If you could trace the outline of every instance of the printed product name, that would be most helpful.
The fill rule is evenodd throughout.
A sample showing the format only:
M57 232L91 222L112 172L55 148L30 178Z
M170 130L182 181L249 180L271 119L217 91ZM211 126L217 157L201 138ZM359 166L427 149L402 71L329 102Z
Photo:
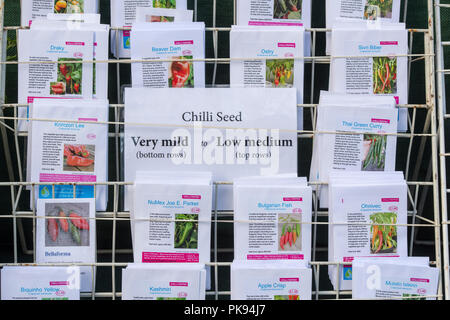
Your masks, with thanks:
M85 128L85 126L84 124L74 123L65 123L57 122L53 124L55 125L54 126L58 128L69 129L80 129Z
M366 46L362 45L359 45L358 48L360 51L371 50L371 51L376 50L374 51L378 50L381 50L382 48L382 46L378 45L370 45Z
M71 256L71 253L69 252L63 252L53 251L47 252L46 250L45 255L45 256L49 257L50 255L50 257L63 256Z
M258 203L258 208L270 209L277 208L291 208L294 206L290 203Z
M23 293L44 293L42 292L49 293L55 293L60 291L60 288L54 287L56 288L47 288L49 287L41 288L27 288L21 287L20 291Z
M361 204L361 209L381 209L381 205L367 204Z
M65 48L61 46L57 46L51 45L50 47L50 51L64 51L65 49Z
M402 282L398 281L398 282L391 281L387 281L385 282L386 286L395 287L415 288L419 287L418 286L417 284L408 283L406 282Z
M168 201L152 200L148 200L148 205L157 205L164 206L162 205L173 206L181 206L179 205L188 206L199 206L199 202L191 201L184 201L186 200L180 201Z
M152 47L152 52L163 53L165 53L178 52L182 50L182 48L178 46L171 46L169 47L158 48L156 47Z
M258 287L259 289L264 290L282 290L286 288L286 284L278 283L272 283L274 284L268 283L266 284L260 283L259 282Z
M347 121L342 121L342 125L346 127L356 128L361 129L368 128L373 129L377 129L381 130L383 128L382 124L368 123L351 122Z
M163 287L150 287L149 290L151 293L169 293L171 292L171 288Z

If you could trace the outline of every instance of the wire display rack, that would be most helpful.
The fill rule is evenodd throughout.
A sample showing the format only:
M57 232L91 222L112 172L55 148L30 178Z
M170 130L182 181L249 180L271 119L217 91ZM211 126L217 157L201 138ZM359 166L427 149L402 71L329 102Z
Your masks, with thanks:
M433 0L424 0L427 26L423 28L409 28L409 84L413 75L422 79L422 101L415 101L398 107L408 109L408 132L396 134L398 139L397 169L404 172L408 186L408 215L409 255L427 255L431 257L431 264L440 270L442 265L441 250L441 225L445 244L447 240L447 218L443 211L443 225L440 221L440 209L444 210L444 201L440 201L439 168L438 140L435 101L434 8ZM123 181L123 95L125 72L122 67L138 60L111 58L107 61L96 61L96 63L108 63L115 76L114 90L109 99L117 103L110 104L109 143L111 153L110 162L110 181L94 185L107 185L109 192L108 211L96 213L97 233L97 262L93 264L76 264L90 266L96 270L95 289L92 293L83 293L82 297L88 299L116 299L121 297L120 287L121 271L133 258L129 232L130 214L122 210L123 188L133 182ZM2 55L0 66L1 83L0 110L0 129L9 181L0 183L0 194L9 194L11 209L4 208L0 214L0 222L11 226L11 245L7 254L0 256L0 266L11 265L36 265L36 205L27 206L29 196L34 197L34 190L41 184L26 182L24 172L27 132L18 132L18 110L28 106L15 103L5 103L5 88L18 85L6 78L6 66L17 66L18 61L6 59L8 33L18 36L19 26L4 26L5 0L0 0L0 7L0 51ZM217 196L222 188L233 184L228 181L214 181L215 196L211 218L212 237L211 242L211 262L207 264L211 269L211 287L207 292L207 299L228 299L230 295L230 266L233 259L232 227L235 222L232 211L217 210ZM303 58L307 67L305 87L310 96L299 106L305 109L305 130L298 131L299 145L302 149L299 161L300 175L306 176L310 167L303 167L303 163L309 163L313 139L319 133L315 128L315 122L319 82L328 80L329 74L327 68L332 58L322 54L318 44L330 30L315 27L305 30L311 33L312 49L311 56ZM337 264L338 275L343 263L326 260L326 241L328 221L328 212L319 208L317 195L320 187L326 183L313 183L312 240L313 299L351 299L351 291L334 290L329 282L326 267ZM232 26L219 27L217 21L218 4L216 0L210 0L212 20L206 29L207 38L211 45L210 56L203 60L208 65L207 72L211 72L209 87L224 86L216 83L219 68L226 68L230 62L230 58L218 56ZM443 277L440 277L437 299L443 299ZM198 19L199 3L193 0L194 20ZM236 21L236 0L228 0L233 6L233 25ZM419 238L420 230L426 230L430 237L425 240ZM408 9L408 0L403 0L404 20ZM448 253L444 250L445 266L448 274ZM83 183L70 183L74 189ZM444 155L441 148L441 171ZM26 192L26 187L31 187L31 192ZM409 9L414 9L414 4L410 4ZM123 30L114 27L112 31Z

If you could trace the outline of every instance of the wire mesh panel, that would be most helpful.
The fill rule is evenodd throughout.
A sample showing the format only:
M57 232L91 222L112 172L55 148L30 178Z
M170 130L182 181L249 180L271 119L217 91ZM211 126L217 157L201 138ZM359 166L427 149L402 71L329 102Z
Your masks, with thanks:
M409 104L398 106L408 110L408 132L396 134L398 139L396 169L404 172L408 186L408 217L409 255L430 257L434 266L441 268L441 230L438 176L436 114L434 99L434 54L433 5L432 0L423 0L412 3L403 0L403 16L409 29ZM26 182L26 147L29 133L18 131L18 110L28 106L17 104L17 57L16 44L18 32L18 15L20 8L18 0L1 1L0 13L5 23L0 39L2 56L1 70L2 80L0 119L0 129L5 160L3 168L6 182L0 182L0 194L8 196L1 198L0 225L0 266L10 265L36 264L36 214L35 201L30 202L40 184ZM95 291L81 295L87 299L115 299L121 297L121 269L133 260L130 226L130 213L123 210L124 187L133 183L123 179L123 130L123 94L124 88L130 86L130 59L119 59L111 56L108 61L110 74L109 81L110 114L109 129L109 182L95 184L107 186L109 197L107 211L96 213L97 237L97 263L85 264L96 270ZM313 0L313 15L312 28L305 31L312 33L312 56L305 58L305 99L297 106L304 108L304 130L298 131L298 170L300 176L309 176L312 151L312 141L318 133L315 127L316 111L320 91L328 88L330 57L325 55L325 40L328 30L324 28L324 1ZM189 2L188 9L194 9L194 19L206 22L206 80L209 87L229 86L229 34L232 26L236 21L236 1L196 0ZM211 272L211 289L207 291L207 299L230 299L230 267L234 255L233 226L236 222L232 211L224 211L217 208L217 197L223 187L231 185L232 181L214 181L215 196L211 218L211 261L208 265ZM343 263L327 260L328 212L319 208L317 194L322 183L312 183L313 193L312 242L313 299L351 299L351 291L334 290L328 278L327 266L338 265L337 272L343 267ZM109 23L110 1L101 1L102 23ZM442 298L442 276L437 297ZM83 183L70 184L74 190Z
M449 257L448 220L448 202L450 190L447 181L449 153L448 141L450 127L448 123L450 116L447 109L447 91L449 87L449 60L448 58L450 46L449 18L450 16L450 2L446 1L434 0L435 11L436 33L436 82L439 129L439 149L441 200L442 222L443 254L443 264L444 292L446 300L450 299L449 282Z

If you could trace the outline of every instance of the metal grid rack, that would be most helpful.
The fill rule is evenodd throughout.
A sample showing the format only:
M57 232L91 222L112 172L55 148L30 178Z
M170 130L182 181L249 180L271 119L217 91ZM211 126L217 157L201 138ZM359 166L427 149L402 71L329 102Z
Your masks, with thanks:
M439 151L441 205L442 217L443 263L444 292L446 300L450 300L449 281L449 246L448 229L449 225L448 214L448 205L447 203L450 191L447 185L447 162L450 155L446 141L448 134L448 120L450 116L447 111L447 97L446 93L448 76L450 73L445 58L447 52L450 47L450 40L445 28L449 26L446 21L441 21L441 16L448 16L450 13L450 3L443 3L439 0L435 0L434 2L436 29L436 80L438 117Z
M396 169L403 171L408 182L408 211L409 255L430 255L433 265L441 269L441 234L438 168L438 136L436 128L434 51L433 0L424 0L427 8L426 15L427 27L420 29L409 28L409 75L419 74L423 82L423 100L399 107L408 109L409 129L407 133L397 133L399 149ZM20 27L3 25L5 12L5 0L0 0L0 28L4 29L0 35L1 67L0 127L9 181L0 183L1 193L10 195L11 208L0 213L0 223L9 223L12 229L12 246L8 249L13 252L0 257L0 266L34 264L35 260L36 209L34 204L30 209L23 205L26 199L25 186L31 186L33 195L38 184L25 182L23 170L27 133L17 131L18 109L27 106L14 103L5 103L5 86L16 86L7 79L5 70L8 65L17 65L18 61L7 61L6 52L8 32L16 34ZM109 99L118 102L110 105L111 115L109 125L110 150L114 150L114 155L111 159L110 181L95 185L107 185L109 190L108 212L97 212L96 217L97 226L109 231L98 234L98 262L94 264L78 264L91 266L97 270L96 291L81 295L85 298L98 299L120 299L120 269L127 265L132 252L131 245L122 239L128 237L130 214L121 210L121 192L124 186L131 183L120 179L121 175L123 126L122 113L124 107L122 97L124 71L121 66L131 64L133 60L112 58L107 61L97 61L110 63L116 74L115 92ZM213 209L211 220L212 233L211 250L211 260L212 289L207 291L207 299L228 299L230 294L229 281L229 269L233 256L233 246L223 240L230 237L230 227L237 222L233 220L233 212ZM325 267L337 264L338 273L342 263L326 260L326 248L321 241L326 235L328 222L327 212L318 208L317 191L321 183L313 183L312 255L313 281L313 299L351 299L351 291L332 290ZM330 64L331 58L317 53L321 51L318 47L319 38L324 37L328 29L311 27L312 55L304 59L309 69L305 80L310 92L309 103L299 104L305 111L305 130L298 132L299 144L306 152L300 156L308 163L313 139L317 132L314 125L316 113L317 83L319 79L328 79L328 73L318 68ZM218 67L230 64L230 59L219 57L219 47L224 44L222 35L230 32L231 27L217 27L217 0L210 0L212 8L212 22L206 29L212 43L212 55L203 60L211 67L206 70L212 73L210 86L216 86ZM432 236L426 240L419 239L418 234L426 228ZM214 186L217 195L220 188L231 183L215 181ZM198 2L194 0L194 19L198 18ZM441 276L437 298L443 299ZM405 20L409 1L403 0ZM307 175L307 169L301 169L300 174ZM236 20L236 9L234 9L233 24ZM236 0L228 0L233 3L236 8ZM429 162L424 171L423 164ZM443 214L444 224L448 220ZM29 238L33 239L29 249ZM78 184L71 184L75 190ZM443 235L447 234L445 225ZM444 259L448 256L444 250ZM413 3L408 7L413 10ZM448 269L448 258L445 265Z

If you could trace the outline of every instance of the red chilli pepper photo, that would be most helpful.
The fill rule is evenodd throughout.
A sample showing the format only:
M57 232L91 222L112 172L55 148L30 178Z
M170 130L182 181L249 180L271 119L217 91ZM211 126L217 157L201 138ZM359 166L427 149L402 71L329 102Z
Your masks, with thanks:
M49 218L47 222L47 226L48 232L53 242L55 242L58 236L59 232L58 226L56 218Z
M66 215L62 209L59 209L59 217L63 218L64 219L59 219L59 224L61 228L64 232L68 232L69 230L69 224L66 218Z
M88 221L77 214L73 212L70 212L69 215L70 220L78 229L85 230L89 230L89 223Z

